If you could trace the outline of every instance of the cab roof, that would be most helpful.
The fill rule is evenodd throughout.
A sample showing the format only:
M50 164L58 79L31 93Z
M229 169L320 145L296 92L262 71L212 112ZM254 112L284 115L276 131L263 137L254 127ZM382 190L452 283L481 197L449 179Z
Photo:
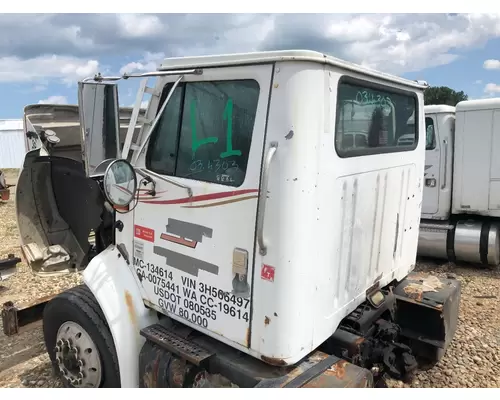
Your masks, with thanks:
M222 67L292 61L316 62L321 64L325 64L402 85L415 89L424 90L427 86L414 81L409 80L385 73L374 70L324 54L319 52L307 50L283 50L279 51L272 51L215 55L165 58L158 70L164 71L186 69L216 67Z
M439 113L455 113L456 108L452 106L441 104L437 105L428 105L424 106L424 112L426 113L430 113L434 114Z

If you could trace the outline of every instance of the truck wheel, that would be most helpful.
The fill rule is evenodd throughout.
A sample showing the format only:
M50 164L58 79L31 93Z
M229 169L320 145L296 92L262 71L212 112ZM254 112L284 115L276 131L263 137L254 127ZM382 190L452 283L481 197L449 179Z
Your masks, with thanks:
M55 371L66 387L91 388L103 387L120 388L120 375L114 343L103 313L95 298L86 285L81 285L60 294L49 302L45 308L43 318L43 329L46 348Z

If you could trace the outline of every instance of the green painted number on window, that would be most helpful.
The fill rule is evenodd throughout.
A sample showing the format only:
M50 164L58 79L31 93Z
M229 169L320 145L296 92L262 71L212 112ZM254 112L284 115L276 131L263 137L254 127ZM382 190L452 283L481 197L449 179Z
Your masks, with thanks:
M197 137L196 110L196 102L197 101L193 100L190 105L190 117L192 136L192 159L194 160L197 149L201 146L205 144L212 143L218 143L218 137L210 137L203 139L199 140Z
M232 142L233 126L233 99L228 99L226 106L223 112L223 120L227 121L226 142L226 151L220 153L220 158L226 158L232 156L241 156L242 154L240 150L234 150ZM195 155L198 148L205 144L218 142L218 137L210 137L203 139L198 139L197 136L196 111L196 103L194 99L190 105L190 118L192 137L192 158L195 159Z
M227 120L226 144L226 151L221 153L220 156L222 158L226 158L232 156L241 156L241 150L234 150L232 146L232 127L233 117L233 103L232 99L228 99L226 106L223 113L223 120Z

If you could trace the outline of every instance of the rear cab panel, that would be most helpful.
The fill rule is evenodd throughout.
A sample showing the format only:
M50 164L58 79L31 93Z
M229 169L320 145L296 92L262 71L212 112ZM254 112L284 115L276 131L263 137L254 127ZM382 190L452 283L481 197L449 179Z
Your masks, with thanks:
M419 227L425 142L418 140L424 130L423 95L420 88L366 75L325 65L287 62L277 66L272 92L266 150L272 141L278 141L278 149L270 170L269 192L265 213L264 231L269 247L268 255L262 257L256 252L252 330L252 347L276 362L292 363L318 346L334 332L341 320L365 300L365 291L376 283L382 287L393 280L400 280L414 268ZM410 98L412 107L406 114L399 110L397 136L408 135L407 121L415 111L417 121L412 139L402 151L366 151L366 144L352 142L349 150L358 156L341 157L337 154L335 140L336 124L340 119L337 107L339 81L341 77L347 82L358 85L356 91L373 91L376 98L378 89L395 98L401 93L400 102ZM267 279L266 270L273 271L273 280ZM288 332L287 341L282 340L283 332Z

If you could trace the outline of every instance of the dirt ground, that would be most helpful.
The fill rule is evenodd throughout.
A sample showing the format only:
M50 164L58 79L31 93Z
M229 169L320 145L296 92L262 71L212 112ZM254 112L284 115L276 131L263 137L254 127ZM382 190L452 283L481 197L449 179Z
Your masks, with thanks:
M488 270L469 265L456 265L448 263L425 261L419 261L417 269L444 276L452 274L462 282L462 295L458 328L454 339L443 360L431 370L418 372L411 386L398 381L390 381L390 387L483 387L500 388L500 269ZM31 328L9 339L0 332L0 387L61 387L60 381L53 377L48 357L45 352L40 322ZM0 305L9 300L20 302L53 294L81 283L81 277L77 275L54 278L40 278L31 274L25 263L21 262L18 268L18 273L5 282L0 283ZM4 203L0 202L0 259L10 253L20 256L19 241L15 217L15 187L11 187L11 200ZM5 170L8 183L15 184L17 179L17 170Z

